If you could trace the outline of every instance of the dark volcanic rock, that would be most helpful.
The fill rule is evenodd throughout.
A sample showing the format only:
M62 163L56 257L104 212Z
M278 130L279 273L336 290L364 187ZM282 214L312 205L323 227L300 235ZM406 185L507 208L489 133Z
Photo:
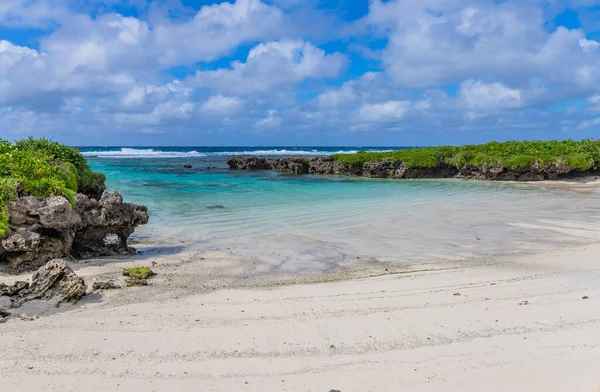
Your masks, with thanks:
M48 262L40 268L33 275L31 284L24 282L17 282L12 286L0 285L0 296L5 296L10 297L11 304L10 307L15 308L20 306L24 303L36 299L58 299L58 303L69 302L73 303L77 301L86 294L87 287L83 279L77 276L66 264L64 260L56 259Z
M80 186L78 192L87 196L94 199L99 200L102 196L106 188L104 181L104 176L102 173L98 173L94 172L93 175L97 177L95 181L92 181L88 184L84 184Z
M11 273L18 273L39 268L50 260L72 255L78 257L102 256L133 253L133 249L127 246L127 239L138 225L148 223L147 207L122 202L122 198L117 192L113 194L106 194L98 200L83 194L77 194L75 210L64 197L56 196L39 200L31 196L22 197L9 205L10 230L5 238L0 239L0 263L7 263L6 270Z
M112 194L106 194L98 201L79 194L76 198L76 211L81 217L83 226L75 234L71 254L77 257L86 257L103 256L135 253L135 250L127 245L127 239L134 231L137 226L148 222L148 215L146 207L123 202L122 197L116 192ZM115 236L117 240L111 240L110 236Z
M109 281L103 282L99 281L101 282L94 282L92 286L93 291L94 290L108 290L119 289L122 288L114 283L115 282Z
M271 161L265 158L261 157L251 156L253 157L232 157L227 160L227 163L232 170L273 170L273 167L271 165Z
M562 160L542 167L538 163L522 168L508 168L499 163L494 164L486 163L477 166L467 165L460 167L444 164L433 167L408 167L402 162L393 162L386 159L379 161L353 163L351 164L335 160L331 157L288 157L269 159L261 157L231 157L227 162L232 170L274 170L291 174L339 175L346 176L358 176L374 178L411 179L440 178L456 178L485 180L528 181L550 180L587 175L592 175L598 173L590 171L585 172L567 165Z
M17 281L11 286L9 286L3 283L0 283L0 296L4 296L13 297L18 295L23 292L29 288L29 282Z

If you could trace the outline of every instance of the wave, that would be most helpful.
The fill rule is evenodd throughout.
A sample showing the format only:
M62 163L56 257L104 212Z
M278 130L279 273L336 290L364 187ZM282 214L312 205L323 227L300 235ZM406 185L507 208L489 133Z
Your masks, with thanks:
M236 151L235 152L229 151L219 152L213 153L209 153L209 155L218 155L222 156L235 155L256 155L273 156L282 155L286 156L295 155L309 156L312 155L318 156L323 155L328 155L340 153L356 153L356 150L340 150L336 151L316 150L297 150L275 149L270 150L258 150Z
M173 151L164 151L149 149L120 148L120 150L112 151L82 151L81 154L87 157L114 158L179 158L202 157L207 155L196 151L183 152Z
M82 156L97 158L189 158L194 157L217 156L251 155L270 156L292 156L296 155L307 156L319 156L343 153L356 153L358 150L342 150L344 149L337 150L301 149L297 150L293 149L274 149L264 150L264 149L237 151L221 151L201 153L197 151L166 151L151 149L121 148L117 150L91 151L81 151ZM393 150L373 150L367 149L367 151L387 152Z

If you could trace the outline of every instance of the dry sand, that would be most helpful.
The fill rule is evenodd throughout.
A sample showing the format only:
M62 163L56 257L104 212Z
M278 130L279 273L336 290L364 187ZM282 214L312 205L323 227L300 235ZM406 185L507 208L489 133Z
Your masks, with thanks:
M253 268L253 262L222 253L180 255L137 261L135 265L151 265L158 273L151 286L90 294L78 305L49 308L47 303L35 302L18 311L41 316L31 322L13 318L0 325L0 391L322 391L531 391L600 392L600 227L580 227L565 220L559 230L594 243L543 250L524 255L491 260L396 266L369 261L359 268L340 270L316 276L265 278L244 275ZM119 269L134 264L126 259L99 262L70 264L89 283L111 277L123 284ZM11 282L18 278L2 276L0 281Z

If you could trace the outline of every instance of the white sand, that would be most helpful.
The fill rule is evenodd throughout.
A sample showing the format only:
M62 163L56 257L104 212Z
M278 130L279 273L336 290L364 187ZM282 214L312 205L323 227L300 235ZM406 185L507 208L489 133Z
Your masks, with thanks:
M2 391L79 391L83 390L174 391L420 391L600 391L600 244L525 258L500 264L429 266L409 267L422 272L399 271L391 275L325 283L310 283L273 288L209 289L222 280L214 272L218 263L230 272L243 264L219 254L207 255L204 265L210 278L188 287L169 283L165 275L150 287L110 292L104 297L93 294L77 307L62 307L59 312L31 321L12 319L0 326L0 373ZM202 264L156 266L174 282ZM329 279L346 278L360 273L349 271L347 276L332 274ZM371 267L365 274L386 273ZM83 273L99 268L87 267Z
M49 308L47 303L35 302L17 311L41 316L32 322L13 318L0 326L0 391L311 391L530 391L600 392L600 225L583 227L574 222L565 221L553 232L593 243L535 250L532 254L481 261L394 266L367 260L362 267L312 276L271 278L244 277L255 267L253 262L222 253L173 255L155 260L158 274L151 286L90 294L79 305ZM94 279L117 278L121 268L133 265L132 261L116 260L109 263L71 264L90 286ZM12 282L18 278L1 276L0 282ZM136 265L151 265L151 258Z

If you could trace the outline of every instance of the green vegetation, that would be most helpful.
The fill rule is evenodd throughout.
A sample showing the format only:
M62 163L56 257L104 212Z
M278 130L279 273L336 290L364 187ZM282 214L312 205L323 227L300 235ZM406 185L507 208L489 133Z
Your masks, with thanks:
M129 277L133 279L147 279L156 274L148 267L133 267L135 268L124 269L123 272L123 276L125 276Z
M140 286L144 286L148 285L147 279L155 275L155 274L150 268L146 267L136 267L123 270L123 276L130 277L126 281L126 287Z
M65 196L74 206L74 197L77 191L81 189L99 186L105 179L104 175L92 171L84 158L78 150L46 139L36 139L31 138L13 143L0 139L0 237L5 236L9 229L9 219L7 211L8 204L19 196L26 195L32 195L38 197L47 197L57 195Z
M562 161L567 165L582 170L596 169L600 167L600 140L587 139L580 141L568 140L564 141L524 141L494 142L478 145L467 145L458 147L448 146L409 149L389 152L368 152L360 151L355 154L333 154L334 159L350 164L354 164L381 160L386 159L394 163L402 162L409 167L435 167L443 164L456 166L460 168L467 164L475 166L483 164L500 164L511 169L521 168L530 166L537 162L540 166L544 166Z
M149 285L147 279L139 279L131 278L126 280L126 287L145 286Z

